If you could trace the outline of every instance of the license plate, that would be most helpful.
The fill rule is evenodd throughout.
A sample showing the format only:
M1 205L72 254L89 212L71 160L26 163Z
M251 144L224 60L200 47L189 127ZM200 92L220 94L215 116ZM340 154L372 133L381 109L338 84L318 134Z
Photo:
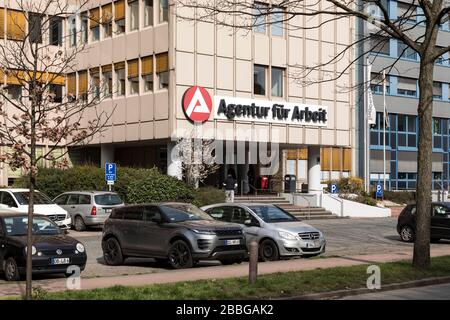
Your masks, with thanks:
M229 240L225 240L225 245L239 245L240 243L240 239L233 239Z
M51 260L51 264L53 265L57 265L68 264L70 263L70 258L52 258Z
M105 209L105 213L111 213L112 211L112 209Z
M320 247L320 242L319 240L315 240L312 242L307 243L307 248L313 248Z

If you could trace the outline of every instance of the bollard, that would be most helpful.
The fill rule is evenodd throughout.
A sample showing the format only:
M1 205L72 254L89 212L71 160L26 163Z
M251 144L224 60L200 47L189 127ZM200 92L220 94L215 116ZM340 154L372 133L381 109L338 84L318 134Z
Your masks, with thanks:
M258 253L258 243L254 241L250 243L249 254L250 255L249 260L249 282L250 284L254 284L256 283L257 275Z

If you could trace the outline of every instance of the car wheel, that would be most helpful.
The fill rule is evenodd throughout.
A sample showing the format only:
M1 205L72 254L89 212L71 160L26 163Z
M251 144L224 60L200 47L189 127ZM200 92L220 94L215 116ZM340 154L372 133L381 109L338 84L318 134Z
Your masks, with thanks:
M5 277L7 281L16 281L20 280L20 276L17 264L14 258L10 257L5 261L5 266L4 271Z
M181 240L176 240L171 246L169 250L169 262L172 268L177 269L189 268L193 267L193 260L191 252L189 246L185 241Z
M401 240L405 242L413 242L415 234L413 229L409 226L403 226L402 228L401 226L400 234Z
M270 240L271 239L266 239L260 243L259 254L261 261L272 261L279 260L279 251L277 246L274 241Z
M108 239L102 243L103 249L103 255L105 262L109 265L118 265L122 264L124 259L123 260L122 250L120 245L116 238L110 238Z
M74 223L74 227L76 231L84 231L86 230L86 226L82 217L78 216L75 219Z

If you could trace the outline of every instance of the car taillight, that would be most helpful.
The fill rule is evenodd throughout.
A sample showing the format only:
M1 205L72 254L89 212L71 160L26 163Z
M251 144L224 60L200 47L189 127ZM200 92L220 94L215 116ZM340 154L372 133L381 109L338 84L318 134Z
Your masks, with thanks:
M97 210L95 206L93 206L91 210L91 215L94 216L97 214Z

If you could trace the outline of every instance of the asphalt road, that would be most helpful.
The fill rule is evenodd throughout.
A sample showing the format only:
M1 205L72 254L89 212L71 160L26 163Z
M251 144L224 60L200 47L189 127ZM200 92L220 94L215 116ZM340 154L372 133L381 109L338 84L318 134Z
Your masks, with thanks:
M396 252L412 248L412 244L401 242L396 231L397 218L381 218L359 219L353 219L313 220L306 222L322 231L327 239L327 251L324 256L342 256L364 254L383 253ZM94 277L128 275L152 273L157 272L168 272L172 271L158 264L152 259L127 259L124 266L107 266L103 261L100 240L101 242L101 229L82 232L70 231L70 235L78 239L85 244L88 255L88 259L86 268L82 275L84 277ZM198 266L221 265L219 261L203 261ZM450 246L450 241L443 241L437 244L432 244L432 246ZM48 276L47 274L46 278L60 276ZM0 284L4 281L0 278Z
M407 300L450 300L450 284L439 284L441 285L436 285L420 287L416 287L407 289L403 289L381 292L377 292L366 294L351 296L347 296L341 300Z

